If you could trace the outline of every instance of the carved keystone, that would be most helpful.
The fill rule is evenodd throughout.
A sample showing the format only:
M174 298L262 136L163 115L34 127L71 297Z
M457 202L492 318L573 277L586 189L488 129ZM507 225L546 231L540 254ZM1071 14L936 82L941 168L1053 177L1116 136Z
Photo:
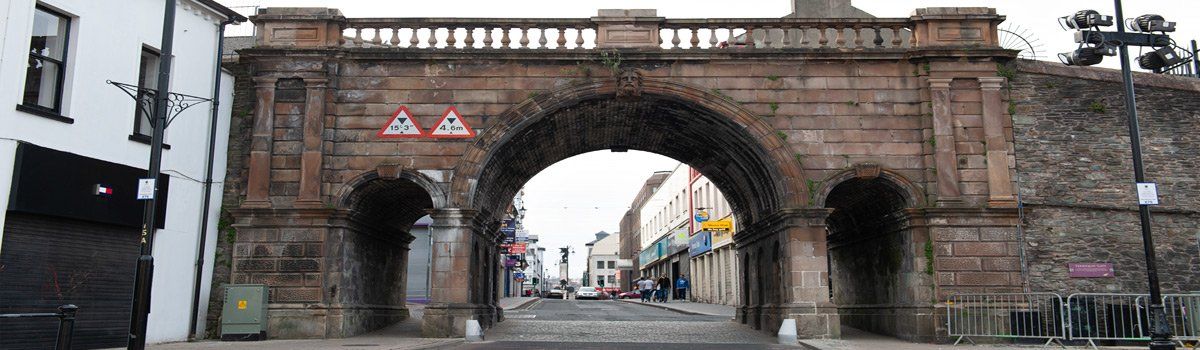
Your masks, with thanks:
M249 19L256 25L256 45L272 47L333 47L340 46L342 38L342 28L346 20L339 10L327 8L264 8Z
M655 9L601 9L596 17L590 19L597 24L596 48L660 48L660 24L665 21L665 17L658 17Z
M934 7L916 9L911 18L915 22L914 37L917 46L924 48L933 47L960 46L972 46L998 48L999 44L997 28L998 24L1004 21L1005 17L997 14L995 8L975 7Z
M381 164L377 166L376 171L378 175L381 179L399 179L402 171L404 170L404 166L397 164Z
M872 180L876 178L880 175L880 166L875 163L860 163L855 165L856 177L861 180Z

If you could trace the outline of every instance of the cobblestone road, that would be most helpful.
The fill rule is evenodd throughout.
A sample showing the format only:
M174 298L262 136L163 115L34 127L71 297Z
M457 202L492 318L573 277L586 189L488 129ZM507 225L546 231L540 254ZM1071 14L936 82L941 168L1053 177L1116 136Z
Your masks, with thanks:
M505 311L507 320L486 332L487 342L463 345L454 349L690 349L743 349L790 348L771 345L776 339L731 321L729 317L692 315L630 303L607 301L590 301L543 299L523 309Z

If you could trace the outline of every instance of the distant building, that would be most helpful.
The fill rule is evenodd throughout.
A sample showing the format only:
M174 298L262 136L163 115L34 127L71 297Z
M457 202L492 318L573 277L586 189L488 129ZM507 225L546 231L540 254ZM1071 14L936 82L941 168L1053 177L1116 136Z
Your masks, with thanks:
M618 267L618 278L621 282L621 290L633 290L632 282L641 276L638 267L637 259L641 249L641 243L640 239L641 229L640 221L642 208L650 197L670 174L670 171L657 171L646 180L632 202L629 209L622 218L619 225L620 233L620 241Z
M620 289L620 281L617 275L617 267L620 233L616 233L606 236L592 243L589 243L590 247L587 259L588 269L588 278L590 286L603 287L607 290L616 290Z

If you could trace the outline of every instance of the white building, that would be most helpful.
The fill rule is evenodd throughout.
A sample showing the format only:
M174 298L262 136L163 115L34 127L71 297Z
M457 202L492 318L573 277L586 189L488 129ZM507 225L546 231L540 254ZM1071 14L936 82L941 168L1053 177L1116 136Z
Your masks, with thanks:
M59 304L73 303L80 307L73 341L77 347L114 347L126 345L135 262L138 255L142 205L135 197L138 179L146 176L150 151L148 118L135 112L135 100L106 80L155 88L165 2L160 0L112 1L78 0L9 0L0 5L0 107L0 226L0 312L51 312ZM207 308L225 160L233 82L230 74L221 73L220 106L214 126L212 103L201 103L179 114L167 130L158 195L162 227L153 233L154 274L147 342L186 341L192 320L202 336L205 312L193 312L193 293L198 292L201 311ZM178 0L176 14L170 92L212 99L218 67L219 28L223 21L245 18L211 0ZM0 347L52 347L55 328L8 328L0 338ZM209 154L209 133L217 130L211 179L217 179L210 198L203 198ZM195 284L197 258L203 258L201 281ZM201 226L207 232L203 252L199 253ZM203 202L212 204L207 217L201 217ZM45 335L52 343L33 343Z
M619 237L620 233L618 232L606 236L590 244L591 246L587 260L588 266L587 271L589 275L588 280L590 286L600 287L602 284L605 289L614 289L619 288L619 282L617 278L617 265L619 246Z
M690 215L689 178L689 166L680 163L663 181L642 207L640 214L640 232L641 250L637 259L641 276L668 277L673 281L681 274L686 274L688 270L687 245Z
M694 220L689 248L691 292L689 296L692 300L716 304L737 305L739 300L738 258L733 242L733 237L737 229L737 224L733 216L731 207L716 185L703 175L693 174L690 186L694 213L702 213L707 223L728 222L728 230L705 229L705 224Z

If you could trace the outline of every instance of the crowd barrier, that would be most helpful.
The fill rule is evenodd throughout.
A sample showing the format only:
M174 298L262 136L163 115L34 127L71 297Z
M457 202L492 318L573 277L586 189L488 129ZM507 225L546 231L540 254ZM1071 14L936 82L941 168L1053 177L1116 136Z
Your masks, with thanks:
M1086 293L1071 294L1065 298L1055 293L986 293L982 294L957 294L947 299L947 331L956 346L965 340L973 344L972 337L986 337L1004 339L1033 339L1044 340L1044 347L1054 343L1063 346L1063 341L1081 341L1096 349L1098 341L1133 342L1150 341L1149 296L1144 294ZM1200 293L1194 294L1168 294L1163 296L1164 313L1174 340L1183 345L1200 341Z

